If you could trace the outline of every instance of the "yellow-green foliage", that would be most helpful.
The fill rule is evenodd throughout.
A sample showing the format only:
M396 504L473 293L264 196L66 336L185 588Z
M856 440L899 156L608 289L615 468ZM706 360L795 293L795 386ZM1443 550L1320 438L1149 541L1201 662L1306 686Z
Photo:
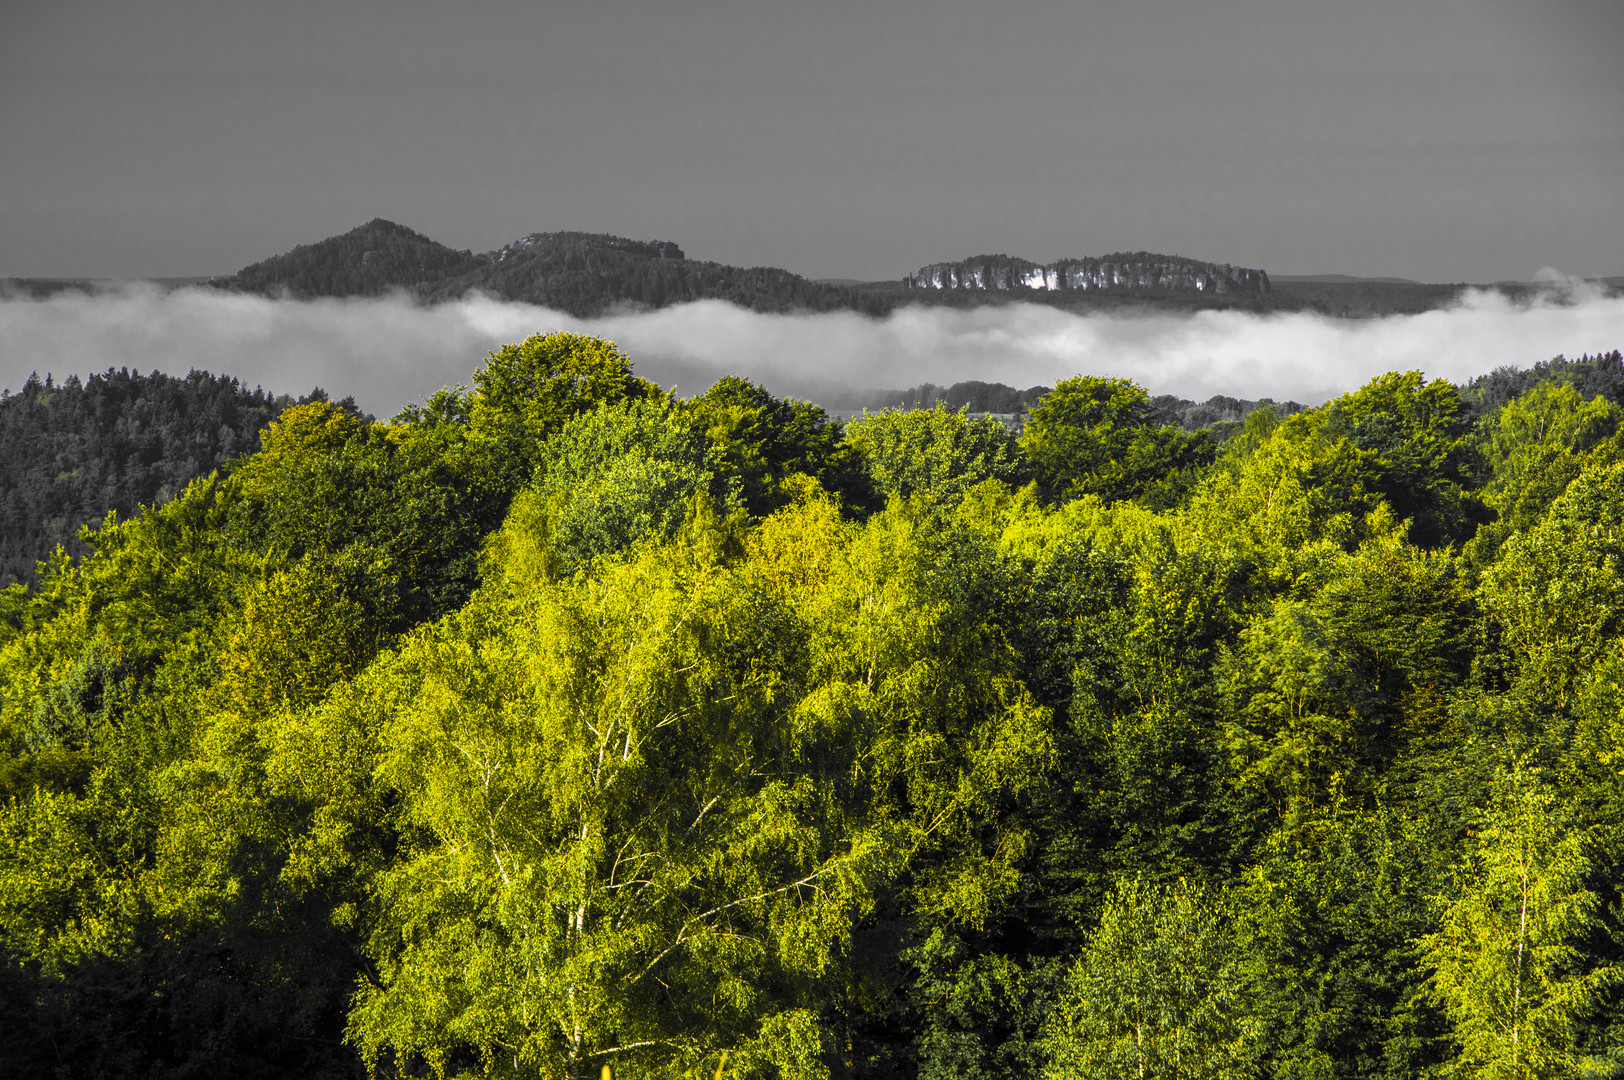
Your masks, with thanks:
M34 593L6 592L0 614L0 1001L21 1016L25 1073L344 1075L592 1076L716 1075L804 1080L869 1076L1011 1080L1063 1075L1348 1077L1602 1075L1619 1040L1617 880L1624 879L1624 728L1616 406L1538 389L1471 429L1452 388L1406 372L1296 417L1257 412L1226 445L1154 424L1144 391L1120 379L1068 379L1017 443L998 425L939 410L869 416L844 432L819 411L734 378L687 402L643 384L611 343L563 333L499 349L472 381L378 425L324 402L287 409L252 457L126 522L107 521L80 565L58 557Z

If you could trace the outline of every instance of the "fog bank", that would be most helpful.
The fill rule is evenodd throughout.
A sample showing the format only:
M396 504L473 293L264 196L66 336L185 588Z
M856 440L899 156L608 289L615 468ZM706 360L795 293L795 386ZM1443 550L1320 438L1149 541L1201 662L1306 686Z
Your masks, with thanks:
M1624 347L1624 300L1571 283L1530 304L1515 304L1496 292L1467 291L1452 307L1416 315L1345 321L1306 313L1262 316L1237 312L1081 315L1025 304L964 310L910 307L878 320L850 313L762 315L713 301L583 320L540 307L476 298L430 308L401 299L289 301L189 289L166 291L140 284L93 294L67 292L41 299L0 299L0 386L16 391L31 372L86 376L115 366L182 374L192 368L228 374L275 392L304 393L316 384L383 417L447 384L466 383L488 351L538 332L568 330L611 337L631 357L638 374L690 396L725 374L743 375L775 391L839 407L874 390L977 379L1025 388L1081 373L1131 377L1151 391L1202 400L1215 394L1322 402L1384 371L1413 368L1457 382L1504 365L1527 367L1540 360Z

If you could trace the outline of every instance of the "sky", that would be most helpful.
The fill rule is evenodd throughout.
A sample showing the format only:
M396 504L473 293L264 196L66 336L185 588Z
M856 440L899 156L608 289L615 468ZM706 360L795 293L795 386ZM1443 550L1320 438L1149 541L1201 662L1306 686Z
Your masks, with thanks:
M529 232L575 229L678 242L692 258L782 267L809 277L896 278L927 262L1002 252L1042 261L1139 249L1263 268L1274 274L1393 275L1443 283L1530 279L1542 266L1579 276L1624 275L1624 8L1617 0L1220 0L1108 3L942 0L933 3L527 2L222 2L58 0L5 6L0 63L0 276L162 277L218 274L384 216L452 246L486 251Z

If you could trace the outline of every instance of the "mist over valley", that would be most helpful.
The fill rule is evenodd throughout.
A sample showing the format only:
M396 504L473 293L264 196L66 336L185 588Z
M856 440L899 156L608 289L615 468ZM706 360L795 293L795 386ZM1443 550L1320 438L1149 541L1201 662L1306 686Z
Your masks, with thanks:
M1131 377L1155 393L1200 400L1217 394L1320 403L1385 371L1415 369L1458 382L1498 367L1609 349L1624 337L1624 303L1619 288L1544 271L1534 283L1493 286L1437 285L1336 275L1273 278L1265 271L1140 252L1038 264L1001 255L928 265L895 281L831 285L772 268L747 269L691 260L677 244L572 232L532 234L487 254L452 249L379 218L353 230L253 264L234 275L153 283L12 279L0 288L0 387L18 388L30 372L85 375L109 368L226 373L283 394L319 386L384 417L446 385L464 382L483 355L501 344L552 329L608 336L627 350L641 376L689 395L732 373L840 412L860 408L890 389L978 380L1027 387L1083 373Z
M1320 403L1385 371L1414 369L1457 382L1502 366L1526 367L1553 356L1603 352L1624 338L1624 298L1581 283L1517 301L1495 290L1466 290L1448 305L1415 314L1342 319L1311 312L1186 311L1072 312L1028 302L957 308L908 306L877 317L848 312L763 313L712 300L584 318L547 308L477 296L428 306L404 297L290 300L196 288L163 289L140 284L0 300L0 385L16 390L31 372L63 378L119 367L183 374L192 369L230 374L275 392L297 394L319 385L338 397L353 396L370 412L385 417L447 385L464 383L486 352L539 331L568 330L608 337L628 352L639 375L682 394L697 394L724 375L736 374L839 411L862 406L883 390L975 379L1027 388L1081 373L1131 377L1153 392L1200 400L1218 394Z

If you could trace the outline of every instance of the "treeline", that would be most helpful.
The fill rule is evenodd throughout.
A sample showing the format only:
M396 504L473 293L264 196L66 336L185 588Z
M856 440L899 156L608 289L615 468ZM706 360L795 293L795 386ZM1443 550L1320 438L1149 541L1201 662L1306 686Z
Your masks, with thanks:
M328 400L320 387L301 397L274 398L259 388L250 391L234 379L197 371L181 377L113 369L81 380L74 374L58 386L49 372L42 383L36 374L18 392L0 391L0 561L0 585L35 582L38 563L50 559L60 544L69 560L81 559L89 550L79 530L102 523L109 512L125 520L143 507L167 501L193 481L258 448L259 432L288 405ZM1051 391L1046 385L1020 390L997 383L966 381L944 388L928 383L909 390L876 393L870 407L878 410L899 405L1023 415ZM1166 394L1152 400L1152 418L1193 432L1207 427L1219 439L1251 411L1267 403L1216 397L1201 405ZM353 398L346 398L339 406L357 413ZM1283 410L1300 411L1302 407L1290 402Z
M1040 385L1023 390L1001 384L969 379L945 387L928 382L906 389L874 391L863 403L863 407L876 411L892 408L914 409L919 408L931 409L939 405L951 410L965 409L972 413L1022 414L1038 403L1052 388Z
M944 387L928 382L905 390L885 390L871 393L863 407L877 411L889 408L933 408L940 405L951 410L964 409L973 414L990 413L1021 416L1040 403L1052 390L1050 386L1036 385L1023 390L1000 383L967 380ZM1151 398L1151 414L1163 424L1179 426L1189 431L1235 424L1257 409L1269 407L1282 416L1304 411L1305 406L1295 402L1277 403L1271 399L1249 400L1217 395L1201 403L1167 394ZM1560 357L1541 365L1541 371L1566 361Z
M1488 413L1545 383L1554 383L1572 387L1587 400L1599 396L1619 405L1624 405L1624 354L1617 350L1592 356L1588 353L1573 361L1559 355L1551 360L1538 362L1530 369L1503 367L1485 375L1474 378L1460 388L1462 398L1475 412Z
M1306 407L1294 401L1279 403L1270 398L1253 400L1236 398L1225 395L1216 395L1201 403L1171 395L1158 395L1152 402L1156 416L1165 424L1177 425L1187 431L1210 430L1216 438L1221 439L1238 432L1246 417L1261 409L1268 409L1278 417L1290 416L1305 411Z
M34 580L36 564L61 545L69 558L78 559L89 550L78 534L82 526L100 524L110 512L126 519L143 506L166 502L196 480L259 448L259 434L292 399L275 400L260 388L249 389L234 378L193 371L184 377L110 369L82 380L71 374L61 385L34 375L17 391L0 391L0 586Z
M862 410L960 408L975 416L990 414L1006 417L1013 431L1020 431L1028 413L1051 393L1051 387L1039 385L1022 390L1002 384L971 380L944 387L927 382L905 390L877 391L862 402ZM1252 400L1216 395L1201 403L1169 394L1152 397L1144 418L1157 425L1201 433L1206 442L1219 443L1240 431L1246 416L1265 407L1280 418L1304 411L1306 407L1294 401L1279 403L1270 398Z
M1614 1076L1624 1067L1624 433L1616 400L1582 392L1562 364L1478 409L1450 384L1396 372L1315 410L1252 409L1227 440L1172 424L1131 381L1064 379L1030 409L1022 435L947 407L878 413L847 425L736 378L683 400L639 379L610 343L557 333L499 349L472 378L380 425L323 401L288 407L264 430L259 451L155 508L92 534L86 558L0 596L0 1066L15 1076L490 1076L729 1076L817 1080L1060 1080L1074 1076L1346 1078Z

